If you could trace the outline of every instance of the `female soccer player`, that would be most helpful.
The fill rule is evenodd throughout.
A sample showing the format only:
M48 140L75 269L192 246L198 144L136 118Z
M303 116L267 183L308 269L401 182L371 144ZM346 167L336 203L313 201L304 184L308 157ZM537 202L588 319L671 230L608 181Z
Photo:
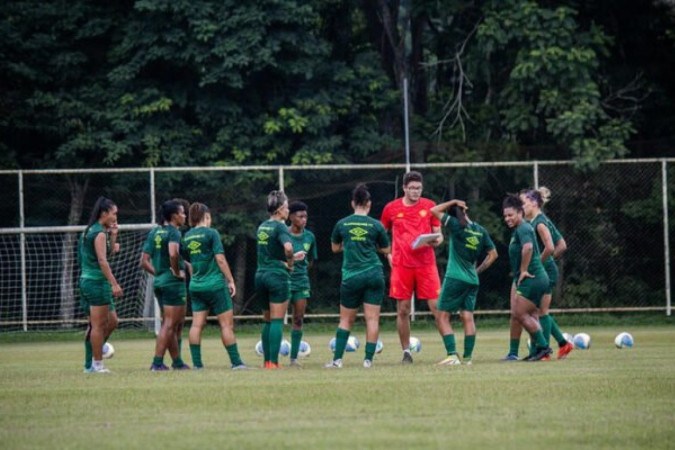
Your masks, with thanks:
M306 229L308 214L306 204L300 201L294 201L289 206L289 219L291 223L289 228L294 252L294 268L291 274L291 294L290 301L293 306L293 326L291 336L290 365L301 367L297 359L299 349L303 334L303 324L307 301L311 295L311 289L308 271L309 265L317 259L316 239L313 233Z
M113 298L122 296L123 291L113 274L107 259L108 253L120 250L117 241L117 218L118 208L112 200L104 197L99 197L94 206L87 226L82 235L79 246L79 252L81 268L80 283L80 300L83 311L89 318L88 328L85 337L85 373L109 373L102 361L102 346L115 329L118 322Z
M170 369L163 362L165 352L168 350L172 359L172 369L181 370L189 369L188 365L183 362L178 349L178 336L185 317L186 303L185 269L180 253L180 245L181 237L179 229L184 225L186 216L183 205L172 199L163 203L161 207L161 216L162 224L151 231L146 239L141 256L141 266L145 271L154 276L154 291L162 312L162 326L156 341L155 354L149 370L154 371L165 371Z
M342 279L340 290L340 320L335 339L336 344L332 361L326 364L325 368L342 368L342 357L359 307L362 303L366 322L366 343L363 367L371 368L379 334L379 319L385 284L382 263L377 253L389 254L391 249L387 233L381 222L368 216L372 205L370 194L365 184L358 184L353 191L351 205L355 213L338 221L333 230L331 238L331 248L334 253L343 252Z
M520 194L520 198L523 203L525 217L535 230L537 237L537 243L541 251L541 259L550 281L549 287L542 299L539 315L540 322L547 344L552 334L560 347L557 355L558 359L563 359L575 348L564 337L554 318L549 313L553 290L558 280L559 272L553 256L559 257L565 251L567 247L564 239L551 220L542 211L542 206L550 200L550 190L544 186L536 190L526 190Z
M264 322L261 337L263 348L265 369L279 369L278 359L280 347L283 337L283 319L286 313L290 296L290 274L294 266L294 256L291 236L285 222L289 214L289 207L287 198L283 191L274 190L267 195L267 210L269 214L269 219L260 224L257 230L257 268L255 276L255 291L263 310Z
M549 356L552 351L544 338L537 316L542 297L548 288L549 280L542 264L534 230L530 224L525 221L522 202L517 195L508 195L503 202L503 214L506 225L513 230L509 246L509 257L513 274L513 282L511 290L511 315L530 333L535 351L524 360L537 361Z
M464 345L463 362L471 365L476 336L474 313L479 285L478 275L491 266L498 256L494 244L485 228L469 219L466 213L467 207L463 200L451 200L430 208L431 212L444 226L450 238L448 253L448 263L438 304L437 324L443 340L447 355L438 365L458 365L462 363L457 354L455 336L451 324L451 313L458 311L464 326ZM476 269L477 260L483 253L487 255Z
M189 289L192 305L193 319L189 334L190 351L194 368L199 369L204 368L201 356L201 335L210 311L216 316L220 326L222 342L229 356L233 370L247 369L240 356L234 332L233 308L232 299L236 294L235 282L228 263L224 254L224 250L219 233L211 227L211 217L208 207L201 203L194 203L190 206L189 215L191 228L185 235L182 242L185 254L192 267L192 274Z

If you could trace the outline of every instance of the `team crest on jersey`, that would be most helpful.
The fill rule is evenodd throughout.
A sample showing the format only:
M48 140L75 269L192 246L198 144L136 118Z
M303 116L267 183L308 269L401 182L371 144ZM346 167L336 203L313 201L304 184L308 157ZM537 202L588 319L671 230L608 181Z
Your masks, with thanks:
M269 235L266 232L262 231L260 232L259 232L257 236L259 241L266 241L269 239Z
M428 215L428 211L423 209L419 211L419 215L422 217L426 217Z
M307 252L310 250L311 244L307 243L304 243L303 246L304 250Z
M472 250L476 250L480 241L477 237L473 236L469 236L466 240L467 245L466 246Z
M396 218L402 218L404 217L404 213L403 212L399 212L396 216Z
M353 237L361 238L365 235L368 234L368 231L363 229L364 228L357 227L356 228L350 229L349 232Z
M162 238L157 233L154 238L154 241L157 249L161 248Z
M187 246L188 249L192 252L198 251L202 244L196 241L191 241Z

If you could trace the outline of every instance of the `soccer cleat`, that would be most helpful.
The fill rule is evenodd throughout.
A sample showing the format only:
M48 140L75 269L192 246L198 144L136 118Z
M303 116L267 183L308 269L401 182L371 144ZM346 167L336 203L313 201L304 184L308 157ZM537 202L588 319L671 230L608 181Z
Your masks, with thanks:
M549 361L551 360L551 356L549 355L547 355L543 357L542 356L541 361Z
M84 367L83 372L84 373L93 373L93 367Z
M524 361L534 362L542 360L546 357L548 356L550 360L550 354L552 353L552 349L549 346L541 348L537 348L536 353L533 354L524 359Z
M97 368L93 366L92 365L91 372L87 372L90 373L110 373L112 372L108 369L102 366Z
M463 357L464 364L470 366L472 365L472 357L465 357L464 359Z
M517 361L519 360L518 356L514 354L510 353L503 358L502 357L502 361L506 362Z
M150 367L150 371L156 372L161 371L167 371L171 369L164 364L152 364Z
M297 368L298 369L302 369L303 367L301 363L296 359L291 359L289 365L289 367Z
M363 367L366 368L371 368L373 364L372 360L368 359L364 359L363 363Z
M574 348L574 347L571 343L567 342L563 346L559 348L557 355L557 359L565 359Z
M436 364L442 366L461 365L461 362L459 358L456 354L451 354L453 355L449 355L443 360Z
M175 370L189 370L191 369L190 366L185 363L181 363L183 364L173 365L172 363L172 369Z
M232 365L231 370L236 371L246 370L250 370L252 368L249 368L246 364L242 363L237 365Z
M413 359L410 351L404 351L403 353L403 357L401 363L405 365L409 364L413 364Z
M340 369L344 366L343 365L342 359L337 359L327 363L324 367L324 368L329 369Z
M279 364L271 361L266 361L264 365L264 369L276 370L281 368Z

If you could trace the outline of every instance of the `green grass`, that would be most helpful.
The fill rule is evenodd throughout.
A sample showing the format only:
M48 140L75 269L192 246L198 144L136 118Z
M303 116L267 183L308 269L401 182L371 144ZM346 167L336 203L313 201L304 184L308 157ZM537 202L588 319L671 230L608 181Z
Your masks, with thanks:
M81 373L82 344L72 340L53 342L2 342L0 349L0 448L7 448L385 448L613 448L672 448L675 437L675 328L671 326L573 327L570 332L586 331L594 338L589 351L575 350L567 360L536 363L499 363L508 346L508 331L502 327L479 331L473 366L438 367L433 364L445 356L440 339L427 325L414 328L414 333L424 344L413 366L401 366L396 334L389 325L383 333L384 350L371 370L361 368L362 352L347 354L343 370L325 370L321 366L331 358L326 344L332 335L322 327L311 327L304 337L312 344L313 352L300 370L230 372L228 358L212 331L203 343L204 372L149 373L154 342L148 336L120 334L112 336L117 355L107 363L112 375L88 375ZM251 366L261 363L252 350L258 338L252 328L242 330L238 338L242 355ZM631 350L614 349L613 337L626 329L633 333L637 345ZM363 329L359 326L355 333L363 343Z

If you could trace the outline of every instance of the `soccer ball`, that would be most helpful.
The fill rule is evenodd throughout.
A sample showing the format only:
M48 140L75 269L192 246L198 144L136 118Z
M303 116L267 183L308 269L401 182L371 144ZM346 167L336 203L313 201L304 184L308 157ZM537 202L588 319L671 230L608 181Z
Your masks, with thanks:
M298 353L298 357L302 358L306 358L310 356L311 352L311 348L310 344L306 341L305 342L304 340L300 342Z
M354 352L359 348L360 344L359 340L354 336L350 336L348 339L347 344L345 350L348 352Z
M288 340L284 339L281 343L279 353L280 356L289 356L291 348L291 344Z
M279 355L284 356L288 356L290 353L290 348L291 346L288 340L284 339L281 343L280 349L279 351ZM264 356L263 344L260 339L255 346L255 350L256 354L260 356Z
M626 332L622 332L616 336L614 342L617 348L621 349L622 348L633 348L634 340L632 335Z
M573 344L574 336L568 333L563 333L563 337L564 337L566 341Z
M409 344L410 342L409 348L411 352L420 352L422 347L421 341L417 338L412 336L409 339Z
M109 359L113 357L115 352L114 346L109 342L107 342L103 344L102 351L102 357L105 359Z
M382 352L383 348L383 343L382 341L378 339L377 344L376 342L376 347L375 352L378 354Z
M575 348L585 350L589 349L591 345L591 338L588 334L584 333L579 333L574 336L573 341Z

